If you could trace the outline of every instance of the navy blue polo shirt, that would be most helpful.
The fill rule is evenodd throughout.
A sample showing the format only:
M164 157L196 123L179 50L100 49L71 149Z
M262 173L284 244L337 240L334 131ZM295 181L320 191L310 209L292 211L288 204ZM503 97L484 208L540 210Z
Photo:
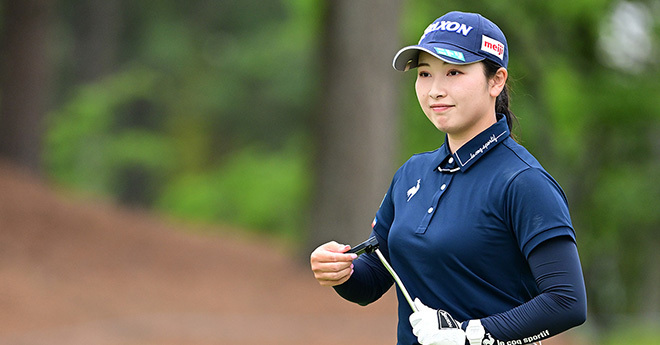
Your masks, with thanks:
M381 248L413 298L419 297L421 301L432 308L446 310L459 321L484 317L509 310L524 303L540 293L531 274L526 258L538 244L550 238L567 235L575 239L565 195L559 185L527 150L512 139L505 119L501 118L498 122L474 138L452 155L446 143L435 151L414 155L396 173L374 221L373 230L379 241ZM417 344L408 320L411 310L397 287L399 305L398 344ZM356 274L362 264L382 273L377 259L364 255L356 261ZM387 285L375 288L378 292L370 298L375 299L390 286L393 280L382 277L374 284ZM344 289L353 289L350 283Z

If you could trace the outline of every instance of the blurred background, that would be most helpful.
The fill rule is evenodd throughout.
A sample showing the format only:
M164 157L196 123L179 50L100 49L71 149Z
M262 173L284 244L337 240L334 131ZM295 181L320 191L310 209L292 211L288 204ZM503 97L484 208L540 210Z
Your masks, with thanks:
M444 140L418 108L413 86L414 74L394 72L390 63L398 48L416 42L426 26L445 12L456 10L479 12L498 24L507 36L511 55L509 69L513 111L519 118L518 138L560 183L568 196L588 291L589 319L563 343L598 344L655 344L660 318L660 114L660 1L600 0L551 1L313 0L255 0L227 1L26 0L3 1L0 10L0 270L1 342L18 344L61 343L234 343L333 343L327 329L345 328L364 343L393 343L395 315L393 295L367 309L349 306L330 291L316 286L307 267L310 250L330 239L353 244L366 239L374 215L396 169L412 154L437 148ZM269 300L258 303L267 294L283 305L255 316ZM267 341L256 337L255 328L268 330ZM363 332L369 322L387 331ZM243 299L225 297L242 292L252 293ZM236 325L250 326L251 331L237 332ZM324 304L323 316L310 313Z

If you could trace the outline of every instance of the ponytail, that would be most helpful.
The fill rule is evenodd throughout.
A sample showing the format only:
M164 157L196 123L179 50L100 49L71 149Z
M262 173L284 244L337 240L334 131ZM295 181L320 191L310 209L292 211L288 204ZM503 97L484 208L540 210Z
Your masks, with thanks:
M509 128L511 133L511 137L515 139L515 135L513 134L514 126L518 127L518 120L514 113L511 110L509 106L509 86L507 82L504 87L501 93L497 96L496 100L495 109L496 113L502 113L506 118L507 124ZM494 77L496 73L501 67L497 64L489 60L482 60L485 67L485 73L488 80Z

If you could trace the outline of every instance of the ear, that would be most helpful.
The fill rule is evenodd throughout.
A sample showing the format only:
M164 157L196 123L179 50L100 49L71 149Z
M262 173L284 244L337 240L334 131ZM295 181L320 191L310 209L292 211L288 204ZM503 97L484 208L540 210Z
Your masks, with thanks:
M508 72L504 67L500 67L493 77L489 81L489 92L492 97L497 97L501 93L505 86L508 76Z

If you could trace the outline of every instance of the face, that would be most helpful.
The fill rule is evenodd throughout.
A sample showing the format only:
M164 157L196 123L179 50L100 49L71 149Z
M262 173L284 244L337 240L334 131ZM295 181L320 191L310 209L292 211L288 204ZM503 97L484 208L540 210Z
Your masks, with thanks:
M465 143L496 122L495 107L495 99L503 89L506 78L506 70L502 67L492 79L486 79L483 64L479 62L466 65L449 64L426 53L420 52L415 88L420 105L429 120L440 130L448 134L451 149L456 150Z

